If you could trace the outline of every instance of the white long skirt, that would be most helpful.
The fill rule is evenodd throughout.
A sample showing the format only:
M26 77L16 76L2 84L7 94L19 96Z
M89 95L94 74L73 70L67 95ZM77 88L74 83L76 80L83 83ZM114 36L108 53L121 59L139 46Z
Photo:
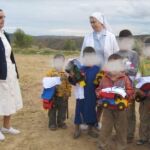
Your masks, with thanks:
M22 99L19 83L17 77L16 68L15 70L15 65L11 63L7 63L7 79L5 80L0 80L0 115L3 116L8 116L13 114L17 111L23 107Z

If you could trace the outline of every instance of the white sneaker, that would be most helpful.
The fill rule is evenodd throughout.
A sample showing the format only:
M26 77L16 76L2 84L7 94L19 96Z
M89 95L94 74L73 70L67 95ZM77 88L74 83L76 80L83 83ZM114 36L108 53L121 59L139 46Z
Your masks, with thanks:
M3 135L1 131L0 132L0 141L1 141L5 140L5 136Z
M9 129L2 127L1 130L1 132L15 135L20 134L20 131L11 127Z
M81 124L80 127L81 130L87 130L88 129L88 125L84 124Z
M102 127L101 121L100 123L99 121L97 128L96 126L97 130L99 130L99 132Z

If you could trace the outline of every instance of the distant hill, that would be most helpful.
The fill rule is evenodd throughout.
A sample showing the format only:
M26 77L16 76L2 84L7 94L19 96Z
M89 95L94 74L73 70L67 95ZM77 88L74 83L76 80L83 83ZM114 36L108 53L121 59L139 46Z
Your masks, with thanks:
M36 43L41 44L43 46L53 49L59 50L64 48L65 44L68 40L70 40L74 41L77 48L78 49L80 49L81 46L83 41L83 37L67 36L35 36L33 37L35 42Z
M61 50L63 49L66 42L66 41L71 40L75 42L77 50L78 49L80 49L82 45L83 39L83 37L75 36L54 36L45 35L41 36L33 36L34 44L35 45L42 48L43 47L45 47L57 50ZM135 37L135 39L141 40L139 41L143 41L144 38L150 35L137 35L133 37ZM10 34L10 37L12 41L13 39L13 34ZM118 37L117 38L118 40Z
M65 43L67 40L71 40L75 41L77 48L78 49L80 49L82 45L83 41L83 38L85 37L70 36L34 36L34 39L36 43L40 43L45 46L49 48L50 48L54 49L59 50L63 48ZM148 36L149 35L136 35L135 37L134 35L135 39L137 39L143 41L144 38ZM118 40L118 37L117 38Z

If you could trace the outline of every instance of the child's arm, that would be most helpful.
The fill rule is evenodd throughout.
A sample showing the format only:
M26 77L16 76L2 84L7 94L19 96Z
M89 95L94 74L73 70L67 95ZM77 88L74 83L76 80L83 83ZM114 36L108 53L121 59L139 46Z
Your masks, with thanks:
M135 67L134 71L135 75L137 74L140 63L140 59L137 53L136 52L133 59L133 63Z
M127 95L127 97L130 101L131 100L134 98L134 89L130 80L128 76L125 76L125 87Z
M72 87L69 82L67 78L66 79L66 88L67 96L70 97L71 95L71 91Z

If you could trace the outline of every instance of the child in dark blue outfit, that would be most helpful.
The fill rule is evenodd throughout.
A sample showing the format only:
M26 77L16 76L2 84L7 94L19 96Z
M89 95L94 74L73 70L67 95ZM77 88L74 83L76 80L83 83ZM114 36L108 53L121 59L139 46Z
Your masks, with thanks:
M98 136L93 130L94 125L97 123L96 110L96 96L95 91L96 87L94 83L96 76L100 69L99 68L96 64L98 63L97 60L95 50L91 47L86 47L83 52L83 56L82 61L83 61L83 65L81 69L81 72L84 73L85 77L85 81L86 85L83 88L78 85L78 83L74 82L72 77L69 78L70 82L75 85L76 85L75 90L77 89L79 91L76 91L77 96L76 97L76 103L75 118L75 122L74 120L75 126L75 130L74 137L75 139L79 137L80 137L81 132L80 129L80 125L83 124L87 124L88 126L88 135L93 136L91 137L96 137Z

